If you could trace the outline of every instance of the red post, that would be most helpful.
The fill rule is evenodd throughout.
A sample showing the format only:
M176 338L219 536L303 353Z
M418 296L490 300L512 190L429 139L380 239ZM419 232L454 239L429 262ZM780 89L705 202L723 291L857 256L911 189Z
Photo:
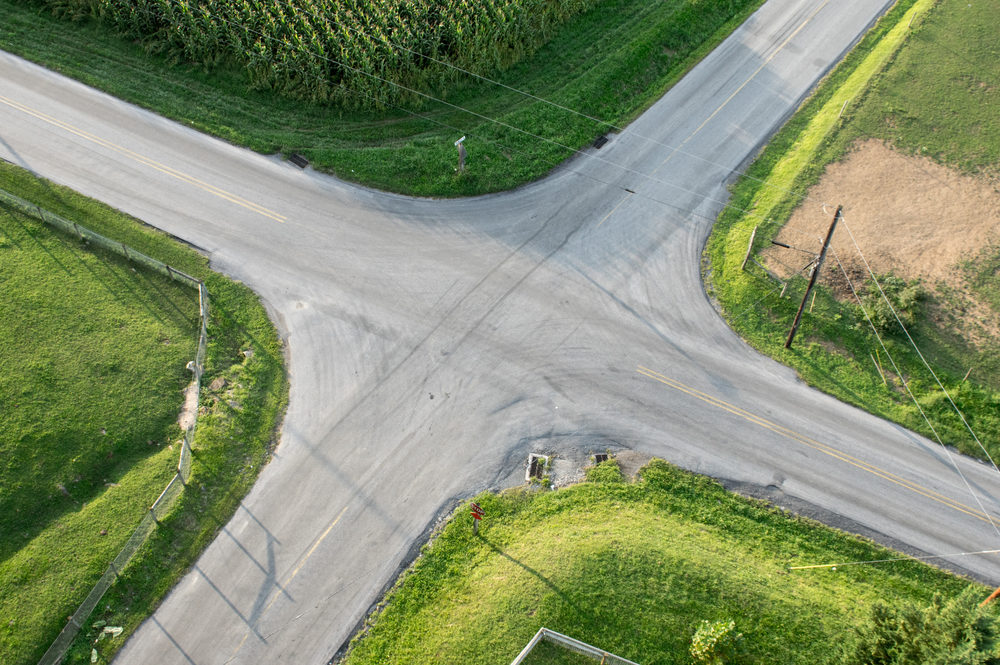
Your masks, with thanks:
M473 518L473 533L478 535L478 526L479 522L483 517L485 513L481 507L477 503L473 503L471 507L471 514Z

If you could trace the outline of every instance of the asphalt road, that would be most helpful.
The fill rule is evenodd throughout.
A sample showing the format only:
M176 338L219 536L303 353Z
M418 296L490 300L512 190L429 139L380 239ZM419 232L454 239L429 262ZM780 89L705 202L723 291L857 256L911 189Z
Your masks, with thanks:
M116 658L118 663L324 663L337 651L443 510L479 490L517 483L529 451L579 456L609 448L642 451L761 492L913 551L939 554L1000 548L1000 534L978 506L999 515L996 470L969 459L955 461L975 491L974 497L943 450L922 438L807 388L790 370L756 354L733 335L708 302L699 279L700 249L726 197L725 184L887 4L886 0L771 0L657 104L599 151L591 149L542 181L513 192L464 200L429 201L369 191L213 140L7 55L0 55L0 156L106 202L205 249L215 268L247 283L261 295L287 343L291 388L289 409L276 455L227 527ZM1000 566L994 555L961 558L962 566L985 580L1000 582Z

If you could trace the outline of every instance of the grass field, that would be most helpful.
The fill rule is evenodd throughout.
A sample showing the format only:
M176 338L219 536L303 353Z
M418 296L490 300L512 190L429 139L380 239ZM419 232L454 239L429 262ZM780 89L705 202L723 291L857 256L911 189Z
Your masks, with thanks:
M707 284L733 328L758 349L796 368L808 382L849 402L929 436L934 435L919 411L924 411L943 441L979 457L984 454L901 331L886 336L886 345L919 404L918 409L899 382L888 389L871 360L877 350L885 354L852 303L837 301L823 285L791 351L781 348L806 284L804 278L792 282L784 298L779 297L780 285L756 269L740 271L752 228L759 225L756 247L766 245L800 202L800 193L819 180L827 163L839 160L858 138L884 138L902 152L930 155L968 173L993 175L1000 142L1000 96L995 93L1000 77L1000 59L990 56L998 47L991 31L994 8L984 4L921 0L900 3L790 121L734 188L730 207L720 216L706 249ZM923 316L911 330L914 339L986 449L994 456L1000 453L1000 386L991 370L1000 358L1000 339L975 350L953 327ZM989 306L1000 285L995 269L1000 251L994 244L966 266L972 286ZM930 303L924 311L949 307L947 295L926 284ZM970 366L980 370L964 380Z
M430 101L412 109L389 108L379 113L346 112L327 105L296 101L266 92L249 90L247 79L239 70L222 66L207 72L196 66L172 66L166 57L148 54L141 46L112 36L109 31L92 23L76 24L56 19L36 5L0 0L0 48L14 52L171 118L263 153L303 153L318 167L345 179L384 189L423 196L462 196L502 190L539 178L574 153L559 145L580 148L608 130L607 126L557 109L496 86L469 79L447 90L448 102L546 139L552 143ZM710 3L687 0L605 0L564 24L538 52L497 76L503 83L620 126L633 119L761 4L761 0L728 0ZM468 171L457 175L455 140L467 135Z
M175 472L179 452L181 392L191 377L184 364L195 356L198 315L197 292L133 266L116 256L94 251L18 213L2 210L0 214L0 275L6 296L0 304L0 342L5 350L0 377L0 448L4 461L0 499L0 646L4 663L35 664ZM203 405L209 408L199 421L191 488L101 604L100 615L112 625L136 626L235 508L266 458L286 392L279 341L259 302L249 290L209 271L204 257L125 216L8 165L0 163L0 187L206 280L213 301L205 385L220 375L238 389L224 396L242 403L242 410L221 407L204 390ZM84 634L74 658L89 663L90 647ZM127 634L100 645L108 654L123 642ZM240 353L250 347L256 351L250 360Z
M461 507L389 595L343 662L347 665L426 663L497 664L511 661L542 625L644 665L691 662L689 651L692 635L702 620L732 620L743 637L746 663L836 663L840 647L878 599L926 603L936 591L952 597L971 583L914 561L791 572L788 566L885 558L894 555L870 543L730 493L711 480L654 460L635 483L615 482L604 472L601 482L592 481L553 492L516 490L499 495L483 494L475 499L487 512L479 536L472 535L466 506ZM584 663L558 649L546 648L531 656L531 665Z

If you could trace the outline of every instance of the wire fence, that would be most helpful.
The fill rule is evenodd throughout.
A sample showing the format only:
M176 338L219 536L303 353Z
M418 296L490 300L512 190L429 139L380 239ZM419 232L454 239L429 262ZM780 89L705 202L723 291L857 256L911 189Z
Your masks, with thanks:
M190 478L192 458L192 444L197 422L197 407L192 420L185 430L176 473L153 504L149 508L133 533L115 558L39 661L39 665L58 665L81 629L108 589L122 572L162 518L166 515ZM199 296L199 339L195 360L188 364L194 375L193 385L189 390L189 399L198 404L207 345L207 325L209 302L208 291L202 281L138 251L121 242L110 239L76 223L59 216L0 188L0 203L33 216L59 230L76 236L82 241L118 254L130 261L197 289Z

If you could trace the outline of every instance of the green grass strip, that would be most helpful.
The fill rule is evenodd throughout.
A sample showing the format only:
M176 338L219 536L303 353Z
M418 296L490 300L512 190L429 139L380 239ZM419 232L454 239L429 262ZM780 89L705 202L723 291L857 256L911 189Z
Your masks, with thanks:
M815 111L804 130L798 136L794 147L783 155L771 171L749 206L754 214L745 218L746 223L732 229L742 234L745 247L752 229L760 219L767 219L794 189L799 177L807 166L815 162L824 141L837 126L845 107L864 93L873 78L880 73L902 44L908 33L913 20L926 13L936 4L937 0L917 0L889 31L884 35L864 59L838 87L823 106Z
M442 89L423 90L458 106L549 140L543 140L435 102L417 99L403 107L376 112L355 112L328 105L293 100L265 91L251 89L245 73L222 63L210 70L179 63L118 37L97 22L72 23L57 19L33 3L0 0L0 47L182 123L266 154L302 153L317 168L344 179L382 189L421 196L463 196L506 190L542 177L575 153L559 146L585 148L609 127L471 77L450 82ZM605 0L567 22L533 55L496 76L501 83L622 127L647 108L760 6L764 0L716 0L708 3L689 0ZM467 172L456 173L457 152L453 142L467 134Z
M920 152L911 140L934 141L954 152L972 142L952 139L962 126L986 128L996 106L977 96L989 93L988 87L955 79L955 71L969 71L968 43L989 49L994 42L987 27L989 10L967 11L965 5L919 0L905 0L896 5L829 76L780 131L732 190L731 205L721 214L706 244L704 259L706 286L732 327L755 348L795 368L807 382L843 400L933 438L922 410L944 442L972 455L984 454L902 333L882 336L884 342L920 405L914 404L872 333L852 303L839 303L825 286L817 289L792 350L782 348L805 285L804 278L791 279L782 298L782 286L752 263L740 270L754 226L760 226L754 246L763 247L802 202L800 194L819 180L827 164L842 157L855 139L870 136L877 129L893 132L886 113L917 128L902 149ZM910 330L971 427L995 457L1000 451L1000 422L994 376L975 384L965 376L969 367L990 367L990 347L980 352L929 322L919 322ZM898 63L914 61L943 62L950 76L939 82L934 77L914 83L914 68L899 72ZM973 274L975 286L988 298L992 281ZM929 100L947 97L950 110L930 109ZM885 383L874 363L881 362L888 376ZM990 265L989 250L977 261ZM918 97L904 107L898 99Z

